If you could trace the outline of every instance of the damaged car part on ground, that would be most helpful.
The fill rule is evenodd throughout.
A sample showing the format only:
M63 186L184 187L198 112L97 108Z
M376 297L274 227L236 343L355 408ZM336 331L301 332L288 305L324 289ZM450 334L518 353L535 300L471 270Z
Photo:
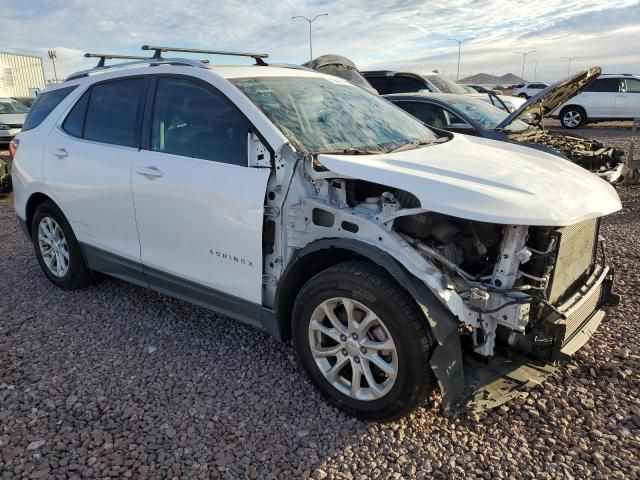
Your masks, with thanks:
M625 168L624 153L620 149L607 146L598 141L549 131L544 125L544 121L559 104L565 102L591 84L600 74L600 69L596 67L579 73L557 83L530 99L520 108L509 115L484 103L462 95L424 94L412 94L386 95L388 99L430 126L437 128L496 140L516 143L558 155L571 161L596 174L610 183L623 181Z
M94 269L218 311L261 327L280 340L292 340L299 361L313 383L332 403L350 414L381 421L402 417L418 407L439 383L445 408L488 407L506 400L547 372L549 363L570 355L588 340L602 318L604 306L615 303L612 273L600 251L599 219L622 208L614 189L577 166L545 153L512 144L434 131L392 104L342 79L306 70L265 66L262 54L256 66L215 67L188 59L165 59L158 54L152 59L84 72L40 95L67 90L45 119L21 134L13 168L16 211L32 241L45 276L63 289L88 285ZM137 148L120 148L121 164L99 161L123 137L105 137L110 122L94 125L92 111L111 99L120 83L133 81L141 91L137 99L119 104L121 109L136 108L141 135ZM94 169L110 169L108 186ZM160 53L172 49L149 47Z

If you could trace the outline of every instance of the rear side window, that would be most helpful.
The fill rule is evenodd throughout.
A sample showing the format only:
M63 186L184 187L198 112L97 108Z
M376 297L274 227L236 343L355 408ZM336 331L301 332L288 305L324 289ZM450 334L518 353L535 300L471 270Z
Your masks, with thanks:
M585 89L585 91L592 92L619 92L620 80L615 78L601 78L596 80Z
M248 126L243 116L219 93L212 90L205 85L188 79L172 78L159 78L153 113L151 142L152 150L166 153L242 166L247 166L247 140Z
M145 94L146 79L140 78L112 81L99 84L92 87L88 103L84 126L83 138L97 142L134 147L139 146L141 109L142 101Z
M396 76L391 79L391 93L404 93L417 92L427 88L424 83L416 79L411 77L400 76Z
M384 76L366 76L367 81L370 83L373 88L377 90L379 94L383 94L387 93L386 88L386 82L387 78Z
M34 128L41 124L44 120L77 86L72 86L47 92L40 93L36 99L28 113L22 128L23 132Z

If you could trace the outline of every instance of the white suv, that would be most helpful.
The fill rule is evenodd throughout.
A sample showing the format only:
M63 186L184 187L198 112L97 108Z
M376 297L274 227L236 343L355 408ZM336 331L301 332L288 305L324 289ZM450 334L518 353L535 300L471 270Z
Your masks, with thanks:
M511 95L526 99L534 96L549 86L550 85L546 83L526 83L521 85L517 85L513 91Z
M594 81L581 93L556 109L551 116L559 118L561 123L565 128L572 129L578 128L590 122L613 120L629 120L640 117L640 75L622 74L604 74Z
M599 218L622 208L613 187L573 163L529 148L443 132L437 134L390 102L344 80L303 69L264 66L263 55L253 55L259 66L211 66L194 60L161 58L168 48L154 47L154 58L82 72L40 94L18 138L14 165L15 209L46 277L61 289L75 289L91 284L94 272L102 272L217 311L263 329L279 340L291 340L300 363L320 392L348 413L371 419L397 419L422 404L429 393L440 385L445 409L468 404L487 408L513 397L515 389L539 380L545 369L527 367L526 357L549 361L567 357L584 344L604 317L603 305L615 303L612 272L599 253ZM511 350L522 352L517 361L504 355ZM489 362L473 361L478 354Z

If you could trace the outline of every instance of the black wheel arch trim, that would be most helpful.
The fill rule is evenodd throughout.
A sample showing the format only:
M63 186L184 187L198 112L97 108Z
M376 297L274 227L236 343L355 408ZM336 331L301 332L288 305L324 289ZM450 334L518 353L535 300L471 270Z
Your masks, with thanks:
M410 294L422 312L437 342L437 346L431 356L430 364L438 380L443 397L442 405L444 410L457 409L464 398L466 384L461 344L458 332L459 321L435 296L422 281L409 272L395 259L389 254L370 244L352 239L331 238L316 241L297 251L285 269L280 279L276 293L276 311L279 333L282 338L287 338L287 326L291 321L291 312L286 306L291 299L292 292L300 265L305 265L301 261L310 255L326 250L328 255L334 252L346 251L351 252L355 258L360 258L370 261L383 269L403 288ZM297 285L294 298L302 285Z

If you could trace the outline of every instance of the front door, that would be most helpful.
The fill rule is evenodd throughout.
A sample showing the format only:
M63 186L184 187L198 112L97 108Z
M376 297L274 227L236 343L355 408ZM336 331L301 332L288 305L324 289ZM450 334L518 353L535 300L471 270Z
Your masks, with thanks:
M151 115L147 123L151 132L147 148L143 149L134 163L132 184L134 205L141 247L141 259L150 283L160 287L169 281L176 285L184 280L258 304L262 304L262 240L263 206L270 169L248 167L247 122L243 115L219 92L206 82L188 77L159 76Z
M623 79L620 79L620 88L616 98L615 109L615 116L621 118L640 118L640 80L635 78L627 78Z

